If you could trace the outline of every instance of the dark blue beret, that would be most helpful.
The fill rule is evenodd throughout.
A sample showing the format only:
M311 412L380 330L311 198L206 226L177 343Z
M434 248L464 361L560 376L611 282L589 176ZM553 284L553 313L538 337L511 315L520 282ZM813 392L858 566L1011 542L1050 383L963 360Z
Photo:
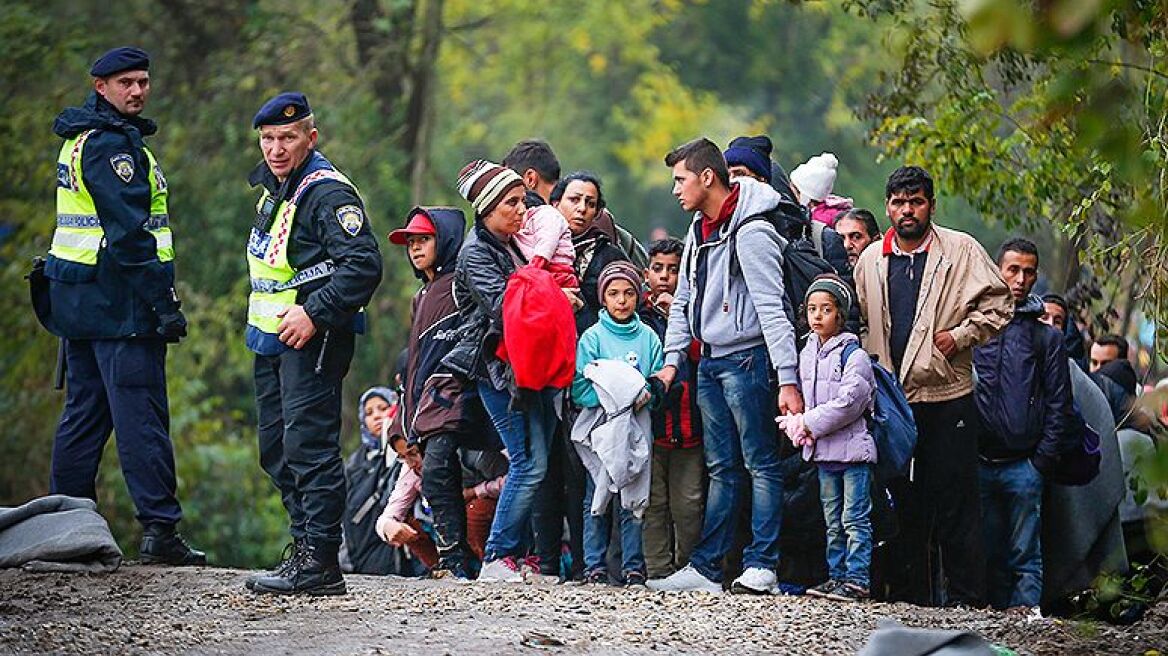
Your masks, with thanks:
M130 70L149 70L149 54L141 49L134 47L120 47L108 51L95 61L90 71L93 77L105 77L120 72Z
M285 92L277 95L266 102L258 111L253 120L253 127L286 125L298 121L311 115L312 111L304 94L297 92Z

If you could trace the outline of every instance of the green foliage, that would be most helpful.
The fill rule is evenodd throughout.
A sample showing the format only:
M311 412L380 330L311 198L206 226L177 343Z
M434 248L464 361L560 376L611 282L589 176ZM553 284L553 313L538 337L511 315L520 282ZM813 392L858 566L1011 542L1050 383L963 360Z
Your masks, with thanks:
M23 275L32 256L45 254L53 227L53 166L60 143L49 128L59 109L82 102L90 85L86 72L97 52L131 42L152 52L152 94L147 113L161 128L150 142L170 182L180 294L192 334L169 352L168 377L184 534L224 565L267 565L282 544L286 519L274 489L258 466L251 359L241 342L247 286L243 246L258 194L245 181L260 158L250 118L261 102L278 91L298 88L311 98L320 131L320 149L359 185L378 236L397 226L413 203L461 205L453 185L457 170L472 157L499 159L520 138L548 138L566 170L591 169L601 173L616 216L640 236L658 224L679 235L688 220L670 195L664 152L703 133L722 143L741 134L769 133L776 143L775 157L787 170L826 149L840 156L839 191L878 211L889 162L881 161L852 109L876 89L878 71L893 63L879 31L833 4L766 1L602 0L587 3L447 0L323 0L311 4L255 0L129 0L109 6L51 0L0 2L0 83L0 139L7 168L0 203L0 282L0 326L7 338L0 343L0 503L17 503L46 492L52 438L64 395L49 389L56 346L29 313ZM363 388L391 381L393 363L403 343L416 280L400 250L382 241L387 273L369 308L370 332L359 341L345 392L344 451L356 448L355 401ZM136 551L137 530L112 439L99 472L99 503L130 555ZM984 237L994 234L954 200L945 216ZM427 31L433 12L440 12L439 35Z
M1114 300L1130 312L1132 296L1164 326L1168 258L1163 237L1168 233L1168 199L1165 195L1165 128L1168 115L1168 72L1162 63L1168 41L1163 3L1076 2L1068 1L1032 4L990 0L963 2L944 0L923 5L899 2L850 2L852 8L887 24L887 40L904 53L896 70L880 74L880 89L867 99L864 115L873 124L872 136L886 153L928 165L945 187L962 195L985 217L1038 232L1054 232L1065 253L1079 252L1094 279L1078 297L1087 306L1094 295L1108 311ZM1044 267L1064 274L1054 287L1072 286L1081 279L1077 258ZM1094 316L1100 329L1107 329L1108 312Z

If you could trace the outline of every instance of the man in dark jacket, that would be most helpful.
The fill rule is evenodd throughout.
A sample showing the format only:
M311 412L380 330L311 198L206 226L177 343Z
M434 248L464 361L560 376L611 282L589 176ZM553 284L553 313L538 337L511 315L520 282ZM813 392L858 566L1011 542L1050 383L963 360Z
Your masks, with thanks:
M113 429L125 480L144 531L140 552L142 562L187 565L205 565L205 554L188 547L174 529L183 514L176 496L174 453L170 437L165 365L167 345L186 335L186 325L174 287L174 251L167 207L167 185L160 166L142 140L156 131L154 122L140 117L150 92L149 57L140 48L122 47L108 52L93 64L94 89L83 106L65 109L56 120L53 131L65 140L57 164L57 226L45 268L51 302L50 329L64 340L67 386L66 404L54 441L50 486L51 493L96 499L95 481L102 450Z
M1061 333L1039 321L1045 311L1041 299L1029 294L1037 278L1039 256L1034 243L1017 237L1002 244L998 257L1000 271L1016 303L1013 318L1000 334L974 350L974 366L978 375L975 396L982 429L979 436L979 475L989 601L995 608L1038 607L1042 594L1041 523L1040 519L1044 477L1062 454L1068 452L1082 435L1075 435L1069 365Z
M264 160L251 174L248 181L262 190L246 251L251 287L245 343L254 353L260 463L279 490L290 519L295 553L273 572L247 581L256 593L327 595L345 594L346 586L337 561L346 495L340 444L342 382L353 357L356 333L364 331L363 309L382 279L382 259L356 187L315 148L318 136L311 108L304 94L289 92L276 95L261 107L253 119Z

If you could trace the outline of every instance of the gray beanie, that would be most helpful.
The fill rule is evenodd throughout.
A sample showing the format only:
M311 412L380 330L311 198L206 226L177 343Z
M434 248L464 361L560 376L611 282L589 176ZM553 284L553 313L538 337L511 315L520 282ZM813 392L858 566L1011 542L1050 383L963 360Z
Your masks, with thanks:
M849 285L836 274L822 274L817 276L808 288L804 300L804 304L814 292L826 292L833 296L838 307L841 316L846 318L850 311L854 295Z

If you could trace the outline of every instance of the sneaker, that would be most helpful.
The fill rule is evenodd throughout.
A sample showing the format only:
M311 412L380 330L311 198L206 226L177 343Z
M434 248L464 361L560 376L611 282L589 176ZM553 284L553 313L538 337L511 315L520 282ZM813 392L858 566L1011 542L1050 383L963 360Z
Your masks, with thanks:
M535 585L554 585L560 583L558 574L544 573L541 568L541 560L539 556L531 555L524 557L520 564L520 570L525 582Z
M175 529L174 525L160 524L149 524L144 527L144 531L140 546L140 563L145 564L160 564L180 566L205 566L207 562L205 553L190 547Z
M286 545L282 553L280 563L272 570L266 572L254 573L248 576L245 582L245 588L250 591L254 591L255 582L260 578L270 576L282 576L292 564L296 560L302 555L303 550L307 543L306 538L295 539Z
M834 590L830 594L824 595L824 598L838 601L847 602L864 601L869 599L870 595L868 588L853 583L843 582Z
M826 598L841 585L840 581L834 579L830 579L822 583L807 589L805 595L821 598Z
M595 585L609 585L609 576L608 571L603 568L599 567L588 571L585 575L585 583Z
M732 583L731 592L738 594L754 594L759 595L770 594L777 583L777 576L773 570L756 567L749 567Z
M336 547L307 544L300 556L293 561L281 574L260 577L254 582L253 592L259 594L272 594L291 595L302 594L311 596L334 595L343 595L347 593L346 585L337 558Z
M485 563L481 569L478 581L483 582L524 583L524 578L520 566L515 558L508 556Z
M624 573L624 585L628 587L645 587L647 579L646 575L644 572L637 570L631 570Z
M663 579L647 581L647 587L652 590L659 591L702 591L714 594L719 594L723 592L722 585L709 579L696 570L691 564Z

